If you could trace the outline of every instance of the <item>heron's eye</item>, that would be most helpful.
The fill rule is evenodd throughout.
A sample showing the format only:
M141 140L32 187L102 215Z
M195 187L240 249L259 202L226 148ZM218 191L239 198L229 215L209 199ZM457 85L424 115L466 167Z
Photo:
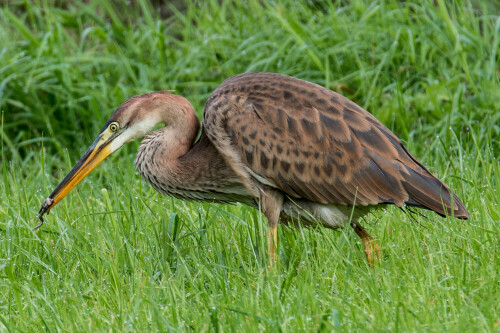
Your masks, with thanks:
M119 124L116 122L112 122L109 126L109 130L112 132L116 132L119 128Z

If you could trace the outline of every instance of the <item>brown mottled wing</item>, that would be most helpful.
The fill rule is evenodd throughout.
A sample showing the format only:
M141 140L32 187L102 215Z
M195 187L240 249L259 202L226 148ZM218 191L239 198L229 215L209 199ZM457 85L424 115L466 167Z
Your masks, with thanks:
M395 135L368 112L344 97L316 84L283 75L267 73L247 73L230 78L223 82L211 96L205 107L204 124L208 136L237 173L247 181L252 177L262 182L275 186L290 196L326 204L353 205L373 205L381 203L392 203L398 206L405 204L431 209L441 215L450 214L452 206L456 217L468 218L468 213L458 197L453 195L453 204L448 187L435 177L410 154Z

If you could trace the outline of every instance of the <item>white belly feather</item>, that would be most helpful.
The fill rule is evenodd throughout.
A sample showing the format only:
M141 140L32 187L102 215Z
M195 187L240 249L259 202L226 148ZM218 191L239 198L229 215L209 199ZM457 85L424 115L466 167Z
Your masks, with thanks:
M335 229L344 227L346 223L350 222L351 218L352 206L338 206L326 204L322 204L304 200L291 200L287 198L284 203L281 214L281 220L285 223L290 223L294 225L302 224L305 225L314 225L321 224L325 227ZM369 207L356 207L351 220L355 220L368 212Z

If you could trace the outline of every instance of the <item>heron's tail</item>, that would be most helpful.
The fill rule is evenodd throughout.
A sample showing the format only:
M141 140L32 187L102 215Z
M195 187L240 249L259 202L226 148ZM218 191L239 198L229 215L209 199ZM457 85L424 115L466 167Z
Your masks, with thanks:
M433 175L408 152L407 152L418 167L414 168L407 165L406 167L409 174L404 176L403 186L409 195L409 199L406 203L407 205L414 206L431 210L442 216L453 216L460 219L469 219L469 213L458 196L452 193L447 185Z
M431 210L442 216L453 216L460 219L468 219L469 213L460 199L456 195L451 193L450 189L441 181L431 174L427 175L423 175L410 169L409 168L410 173L403 185L409 195L409 199L405 204Z

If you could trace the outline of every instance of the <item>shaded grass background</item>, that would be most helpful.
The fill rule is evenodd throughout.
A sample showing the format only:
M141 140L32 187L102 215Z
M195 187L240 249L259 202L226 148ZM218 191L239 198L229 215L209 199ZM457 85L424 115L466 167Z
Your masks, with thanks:
M499 327L499 210L500 60L500 24L498 3L491 1L373 1L298 2L282 0L274 2L240 1L175 2L169 5L139 1L128 4L108 1L68 2L46 1L11 1L0 9L0 92L2 163L0 222L0 327L5 330L129 330L214 331L218 330L317 331L387 330L410 331L497 331ZM384 265L372 270L367 267L361 246L351 229L336 233L325 229L280 230L280 264L275 273L267 270L265 222L259 213L247 207L191 203L160 196L141 181L132 166L137 144L124 148L102 165L49 215L40 235L31 232L39 205L87 147L114 108L130 96L156 90L174 89L191 101L200 116L207 96L227 77L245 71L273 71L309 80L341 93L362 105L394 131L417 157L459 194L472 214L469 221L446 220L425 211L416 224L396 208L369 217L365 225L383 247Z

